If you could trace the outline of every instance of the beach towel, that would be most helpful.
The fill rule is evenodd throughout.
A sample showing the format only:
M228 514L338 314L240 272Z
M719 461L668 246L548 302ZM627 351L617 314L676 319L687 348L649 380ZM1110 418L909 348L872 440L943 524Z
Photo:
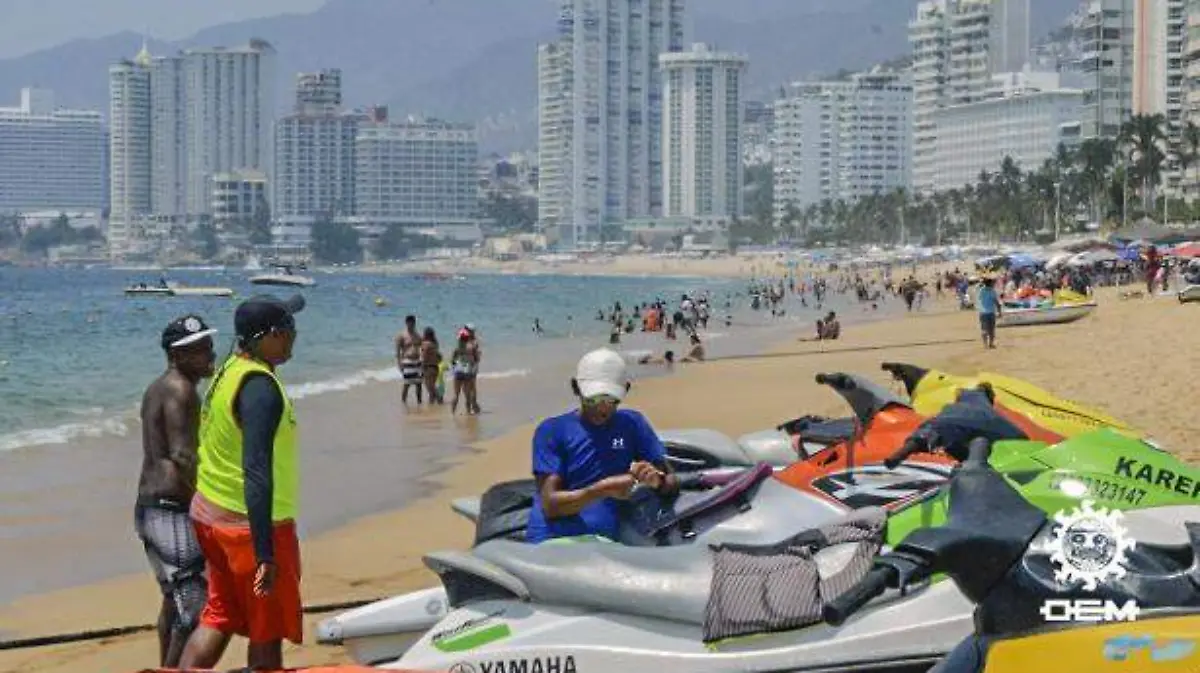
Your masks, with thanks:
M852 587L867 574L882 543L886 514L881 508L868 508L856 512L849 518L827 526L807 531L775 545L767 546L722 545L714 548L713 574L704 622L704 639L706 643L734 637L797 629L821 622L823 606ZM833 573L822 577L815 556L823 550L842 544L853 545L848 561Z

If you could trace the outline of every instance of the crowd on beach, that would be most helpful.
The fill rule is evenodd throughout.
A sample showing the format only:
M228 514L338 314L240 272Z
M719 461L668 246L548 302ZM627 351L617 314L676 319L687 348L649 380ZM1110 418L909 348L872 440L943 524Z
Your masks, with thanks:
M133 523L163 594L158 623L161 666L208 669L217 664L234 634L249 638L247 661L250 668L282 669L282 641L301 642L300 555L295 523L299 492L296 413L278 372L291 358L304 299L261 295L243 301L234 312L235 351L218 365L214 347L215 330L199 315L182 316L165 327L160 338L168 367L145 391L141 409L143 456ZM634 331L661 335L668 343L687 338L686 353L638 358L638 364L698 363L708 359L702 335L718 314L709 292L682 294L678 302L657 299L624 308L620 301L597 311L596 321L608 325L610 347L585 354L571 382L579 409L545 420L534 435L531 465L539 483L529 541L584 535L605 535L614 526L607 503L626 496L635 483L669 491L678 487L653 428L641 414L620 406L630 387L626 358L613 349ZM952 290L965 306L972 284L979 285L970 302L978 312L985 347L995 348L995 326L1006 296L1018 295L1023 288L1055 288L1088 294L1097 280L1093 270L1012 269L978 276L954 268L919 281L915 268L897 281L886 267L867 271L833 268L799 278L793 274L752 282L746 295L724 297L722 323L731 327L734 301L747 301L753 310L786 316L789 299L823 314L816 324L816 340L836 340L843 335L837 312L825 310L832 294L857 302L868 312L898 298L909 311L921 311L931 284L938 297ZM445 404L447 377L452 383L451 412L456 414L461 397L467 414L480 414L477 382L483 353L478 331L471 323L456 329L454 346L445 354L435 330L409 315L394 344L403 404ZM585 463L602 450L581 450L563 458L560 447L587 447L596 442L621 448L621 455L598 466ZM1165 266L1151 253L1138 263L1152 293ZM197 387L208 377L213 380L202 399ZM533 319L533 333L544 334L540 319Z

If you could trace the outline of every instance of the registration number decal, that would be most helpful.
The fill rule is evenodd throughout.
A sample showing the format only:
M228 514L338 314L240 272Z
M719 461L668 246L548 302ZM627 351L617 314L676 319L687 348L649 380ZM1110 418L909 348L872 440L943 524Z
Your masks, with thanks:
M1147 494L1146 489L1114 482L1104 479L1082 475L1058 476L1051 481L1051 488L1059 489L1064 482L1069 481L1078 482L1086 486L1088 496L1095 499L1128 504L1133 506L1139 505Z

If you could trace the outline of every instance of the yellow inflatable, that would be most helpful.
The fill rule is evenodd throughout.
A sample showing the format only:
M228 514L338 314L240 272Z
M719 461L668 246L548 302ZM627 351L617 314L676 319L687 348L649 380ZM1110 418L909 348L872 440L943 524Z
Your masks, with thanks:
M1068 438L1106 427L1128 435L1140 437L1142 433L1127 424L1104 413L1055 396L1047 391L1021 380L998 374L983 372L971 377L958 376L935 370L929 370L905 364L885 363L882 367L904 383L912 400L913 408L922 416L933 416L955 401L960 390L973 388L983 383L990 384L995 394L996 402L1014 412L1024 415L1041 427Z
M1029 673L1037 671L1077 671L1091 673L1117 672L1194 673L1200 670L1200 613L1195 615L1142 618L1134 622L1116 622L1076 628L1060 629L994 642L988 650L982 673Z

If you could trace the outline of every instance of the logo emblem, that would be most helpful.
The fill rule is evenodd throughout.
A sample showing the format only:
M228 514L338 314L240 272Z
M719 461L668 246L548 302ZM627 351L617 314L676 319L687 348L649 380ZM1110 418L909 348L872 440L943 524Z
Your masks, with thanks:
M625 443L623 437L615 437L612 442L612 449L624 449Z
M194 333L200 331L201 327L199 320L194 317L187 317L184 322L184 328L190 333Z
M448 669L448 673L476 673L476 669L472 664L465 662L461 662L453 665Z
M1135 547L1135 542L1122 525L1123 514L1119 510L1093 509L1093 501L1085 501L1071 513L1058 512L1054 518L1058 525L1055 529L1050 560L1059 567L1054 578L1061 583L1082 582L1087 591L1095 591L1099 583L1111 578L1125 577L1127 571L1124 565L1127 561L1126 552Z

